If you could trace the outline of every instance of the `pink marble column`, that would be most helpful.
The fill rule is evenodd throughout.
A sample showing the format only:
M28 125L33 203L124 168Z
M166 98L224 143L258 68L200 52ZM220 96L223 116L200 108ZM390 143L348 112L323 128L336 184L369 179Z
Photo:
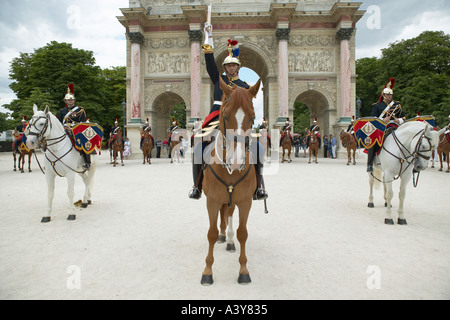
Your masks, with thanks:
M195 119L200 118L201 85L200 62L200 45L202 38L202 32L199 30L189 30L189 36L191 43L190 67L191 77L191 113L189 123L195 123Z
M289 115L289 91L288 76L289 72L288 67L288 42L290 33L290 29L277 29L276 35L279 42L278 57L278 71L279 109L279 118L277 122L285 123L286 119Z
M353 28L343 28L338 31L337 36L341 42L340 47L340 54L341 58L340 63L340 115L342 120L349 118L350 119L352 115L351 112L351 66L350 59L351 61L350 40L353 32Z
M129 38L131 42L131 70L130 83L131 111L131 122L140 122L141 116L141 87L140 89L141 80L140 82L141 76L140 72L141 66L141 55L140 51L144 36L138 32L128 33Z

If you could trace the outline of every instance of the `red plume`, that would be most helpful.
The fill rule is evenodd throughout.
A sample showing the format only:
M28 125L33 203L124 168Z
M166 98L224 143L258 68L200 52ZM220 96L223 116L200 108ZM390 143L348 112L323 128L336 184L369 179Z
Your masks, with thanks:
M388 87L391 89L393 89L396 81L395 78L390 78L388 83L384 86L383 90ZM383 96L381 93L379 100L379 102L382 102L383 100Z
M67 93L75 94L74 87L74 86L75 85L71 84L66 85L68 86L68 91Z

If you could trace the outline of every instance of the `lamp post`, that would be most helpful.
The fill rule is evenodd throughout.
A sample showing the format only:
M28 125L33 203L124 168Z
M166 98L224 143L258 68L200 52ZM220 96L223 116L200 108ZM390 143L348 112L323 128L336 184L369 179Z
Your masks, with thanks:
M359 119L361 114L362 102L358 96L357 102L356 100L357 110L356 118Z
M124 100L121 105L122 105L123 111L123 127L124 135L125 139L127 137L126 132L126 104L125 100Z

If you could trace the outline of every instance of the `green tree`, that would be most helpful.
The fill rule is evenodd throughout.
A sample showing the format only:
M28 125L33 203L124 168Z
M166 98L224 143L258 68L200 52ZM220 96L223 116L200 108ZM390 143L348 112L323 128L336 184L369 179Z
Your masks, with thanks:
M310 127L310 113L309 109L306 105L299 101L294 102L294 132L297 133L305 133L305 129Z
M424 115L429 114L434 116L438 125L444 126L450 110L450 86L448 76L450 72L449 58L450 54L450 35L437 31L425 31L416 38L395 42L387 48L383 49L381 58L365 58L357 61L356 68L358 76L357 81L357 94L364 104L362 115L366 116L370 115L371 105L376 102L384 86L390 77L396 78L396 83L394 89L394 99L401 103L407 118L414 117L417 111ZM373 96L370 96L370 92L376 89Z
M105 108L103 90L101 90L101 68L95 65L95 59L92 51L72 48L71 44L53 41L44 47L37 49L32 53L22 53L11 62L10 77L13 81L9 86L18 97L6 107L12 111L12 117L16 119L20 118L22 114L29 114L33 103L37 104L39 108L45 107L37 103L43 102L49 105L51 111L55 114L65 105L63 99L67 89L67 84L74 83L77 104L83 107L92 121L101 123ZM38 101L33 101L36 97Z
M170 126L172 122L172 118L174 118L177 122L179 127L182 128L186 128L186 107L184 102L182 102L175 105L175 106L172 110L170 116L170 122L169 126Z

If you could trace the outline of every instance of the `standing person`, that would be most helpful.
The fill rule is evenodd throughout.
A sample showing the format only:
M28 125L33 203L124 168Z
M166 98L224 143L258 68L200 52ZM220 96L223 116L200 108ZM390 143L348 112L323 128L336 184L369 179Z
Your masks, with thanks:
M337 141L335 137L331 134L330 135L330 145L331 147L330 152L330 156L334 159L338 158L337 157L336 152L337 145Z
M323 141L324 149L324 158L327 158L328 157L329 143L327 135L324 135Z
M68 84L67 87L68 87L67 92L64 98L65 104L64 108L60 109L58 118L65 128L71 128L78 123L85 122L87 121L85 110L81 107L75 105L74 84ZM88 154L83 151L78 151L82 154L85 161L83 168L87 170L90 168L91 163L90 154Z
M239 78L239 71L241 64L239 57L239 52L238 41L234 41L228 40L228 55L224 60L222 64L225 74L220 74L214 58L213 49L212 45L204 45L203 48L207 71L214 86L214 102L209 114L205 119L203 127L219 118L220 108L222 104L223 91L220 87L220 76L224 82L230 86L234 85L248 89L250 86ZM200 199L202 192L202 188L203 172L202 167L203 163L202 154L205 143L198 144L194 147L193 176L194 185L187 196L192 199ZM254 199L261 200L265 199L269 196L262 185L262 170L263 164L260 160L258 156L255 168L257 179L257 189L254 195ZM207 22L204 29L205 33L208 33L210 39L212 44L212 26ZM258 145L261 153L264 153L263 148Z
M156 143L157 153L156 158L160 158L161 154L162 141L160 137L159 135L156 141Z
M127 158L127 157L131 156L131 144L128 137L127 139L126 137L126 140L124 144L124 149L123 156Z
M378 103L374 104L371 115L372 117L376 117L383 121L387 124L385 132L385 136L391 132L397 129L399 125L403 124L405 119L405 115L401 107L400 103L393 101L393 88L395 84L395 79L391 77L389 81L383 90ZM373 172L373 163L375 156L381 148L377 143L372 148L368 149L367 172Z

